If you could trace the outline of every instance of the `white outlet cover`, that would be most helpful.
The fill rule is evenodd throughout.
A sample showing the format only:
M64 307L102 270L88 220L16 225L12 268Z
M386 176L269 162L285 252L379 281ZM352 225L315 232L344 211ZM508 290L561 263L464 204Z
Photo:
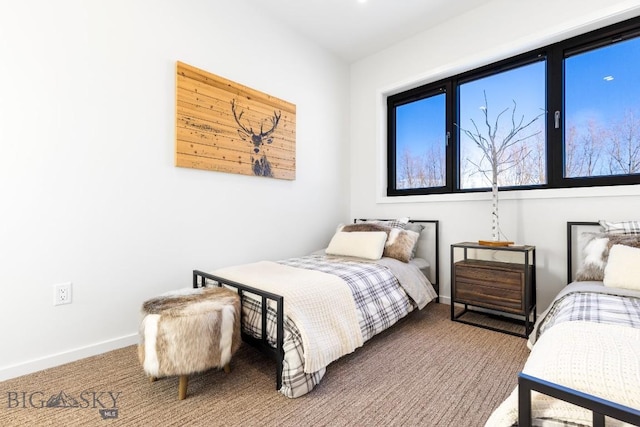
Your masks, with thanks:
M62 283L54 285L54 305L58 305L69 304L72 302L72 282L65 282L67 283Z

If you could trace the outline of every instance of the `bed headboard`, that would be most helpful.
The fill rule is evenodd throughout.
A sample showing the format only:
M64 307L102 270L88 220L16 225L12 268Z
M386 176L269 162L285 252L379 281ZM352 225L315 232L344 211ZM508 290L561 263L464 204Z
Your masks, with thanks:
M440 272L439 269L439 220L424 220L416 219L409 222L423 225L424 229L420 235L416 257L425 259L429 264L427 277L439 295ZM388 219L357 219L353 222L370 220L388 221Z
M598 221L572 221L567 223L567 283L571 283L573 281L577 271L583 258L583 253L582 253L584 246L582 235L586 232L601 232L602 228Z

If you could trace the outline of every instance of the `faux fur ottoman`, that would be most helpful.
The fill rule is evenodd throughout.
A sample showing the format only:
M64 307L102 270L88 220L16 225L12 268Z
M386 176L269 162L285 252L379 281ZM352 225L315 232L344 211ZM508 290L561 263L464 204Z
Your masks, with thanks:
M159 377L180 375L178 396L182 401L186 396L188 375L217 367L224 367L225 372L229 372L229 361L241 344L240 327L240 299L236 292L220 287L207 287L209 288L186 289L168 293L144 302L142 309L143 318L140 327L140 340L138 351L140 361L146 374L150 376L152 381Z

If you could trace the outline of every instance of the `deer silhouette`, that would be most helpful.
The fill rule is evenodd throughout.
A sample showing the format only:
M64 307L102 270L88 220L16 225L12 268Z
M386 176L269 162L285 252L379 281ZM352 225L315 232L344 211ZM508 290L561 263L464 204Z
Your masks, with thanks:
M270 119L266 119L260 122L260 130L257 134L250 125L247 119L248 126L243 125L241 121L244 111L237 114L235 99L231 101L231 108L235 120L240 128L237 131L242 140L250 143L253 147L251 157L252 169L254 174L260 176L273 177L271 165L264 153L261 153L261 148L265 143L270 144L273 142L273 137L271 136L277 127L282 113L274 111L274 115ZM271 129L264 131L264 125L267 120L271 121Z

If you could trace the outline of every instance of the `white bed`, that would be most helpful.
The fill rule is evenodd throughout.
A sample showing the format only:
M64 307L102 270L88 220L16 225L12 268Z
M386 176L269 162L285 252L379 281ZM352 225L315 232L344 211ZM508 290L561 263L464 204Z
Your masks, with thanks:
M532 350L519 379L519 386L493 413L486 423L488 427L527 425L542 426L640 425L640 274L635 273L640 266L640 233L640 228L633 227L627 222L568 222L568 272L571 283L557 295L547 310L539 317L528 343Z

